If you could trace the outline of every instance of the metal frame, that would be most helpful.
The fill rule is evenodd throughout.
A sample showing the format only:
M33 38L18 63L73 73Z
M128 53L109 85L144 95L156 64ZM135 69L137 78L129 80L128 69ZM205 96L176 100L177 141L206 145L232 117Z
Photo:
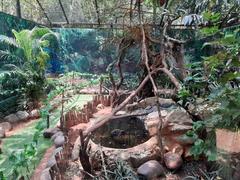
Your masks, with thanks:
M83 23L79 22L76 23L70 22L68 18L65 10L61 0L58 0L58 3L60 7L66 22L52 22L43 6L42 5L41 0L35 0L46 18L48 22L48 24L44 24L44 25L37 22L34 22L37 24L41 26L45 26L55 28L106 28L123 29L131 26L131 23L125 23L127 24L121 23L117 23L117 22L110 24L112 23L106 23L100 22L101 17L100 16L98 4L98 0L94 0L95 7L97 18L97 22L95 23ZM179 25L172 25L171 27L177 29L175 28L182 29L193 29L196 27L194 26L185 26L181 24ZM21 17L21 9L20 0L17 0L16 8L17 14L16 16L23 19L25 19ZM161 28L161 25L149 24L144 24L147 26L154 26L160 28ZM125 9L127 10L129 8L121 7L119 8L121 9ZM232 26L239 24L240 24L240 20L238 23L231 25ZM147 13L151 13L153 12L143 11L142 12ZM200 26L203 27L207 27L204 25ZM3 13L8 14L8 13L3 12ZM19 8L20 6L20 10Z
M61 0L58 0L59 4L64 15L65 19L67 23L68 25L69 23L69 21L64 8Z
M39 0L36 0L36 1L41 9L43 13L47 19L51 27L52 23L45 10Z

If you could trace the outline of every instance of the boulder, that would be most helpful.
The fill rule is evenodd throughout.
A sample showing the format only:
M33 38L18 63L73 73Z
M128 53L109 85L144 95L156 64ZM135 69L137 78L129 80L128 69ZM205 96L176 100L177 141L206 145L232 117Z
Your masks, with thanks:
M158 128L159 120L154 120L156 121L145 121L145 126L149 133L150 138L151 137L157 135L158 131Z
M40 176L40 180L52 180L50 173L50 168L47 168L43 170Z
M56 164L57 163L56 160L55 156L51 156L46 165L46 168L50 168Z
M5 138L6 134L5 135L5 131L1 126L0 129L0 138Z
M125 115L128 113L125 111L118 111L116 114L116 116L120 116Z
M38 109L35 109L31 111L30 114L30 118L32 119L36 119L40 117L40 114Z
M64 135L62 131L58 131L58 132L54 134L51 138L52 142L53 141L55 140L57 136L63 136Z
M169 173L170 174L167 174L165 179L163 180L175 180L188 179L186 178L182 178L178 175L177 174L173 174Z
M98 104L96 108L98 111L104 109L106 107L102 104Z
M190 113L194 115L199 117L199 118L203 120L207 118L213 114L216 110L217 109L219 108L220 104L216 103L213 104L206 101L205 102L201 99L197 99L195 104L194 105L192 104L189 105L189 109L188 109Z
M149 131L149 135L152 136L157 135L158 129L159 120L159 116L158 111L156 111L149 113L147 116L145 122L144 120L145 124L145 126L148 131ZM161 110L161 116L163 117L167 116L168 112L169 111L163 110Z
M58 147L60 148L56 148L53 153L54 156L61 152L63 149L62 147Z
M166 132L170 132L171 135L172 133L173 132L177 133L182 132L186 132L191 129L192 129L192 125L193 121L192 120L186 111L181 109L175 109L177 110L173 110L165 117L163 125L163 135L165 131Z
M56 157L55 159L56 154L57 154L62 151L62 149L64 148L60 147L56 149L55 149L53 153L52 154L52 155L48 161L46 165L46 168L50 168L56 164Z
M187 146L184 148L184 152L183 157L185 159L192 159L193 156L191 152L191 146Z
M187 134L182 134L184 135L181 135L173 137L173 139L177 142L182 145L190 145L194 144L194 143L196 139L192 137L185 135Z
M168 152L172 152L180 155L181 157L183 155L184 151L184 147L179 144L175 143L176 144L169 144L169 145L164 147L164 149Z
M156 112L149 113L147 116L146 121L152 121L159 120L159 116L158 111L154 111Z
M1 123L0 124L0 128L2 128L6 131L5 132L11 131L9 130L12 130L12 125L8 122L3 122Z
M178 153L169 152L165 154L164 155L164 162L167 168L171 170L175 170L179 169L182 165L183 163L183 159L182 161L181 155L177 154Z
M148 106L152 106L152 107L156 105L156 98L154 97L149 97L151 98L147 98L142 100L138 103L128 104L125 108L127 112L131 112L137 109L143 108L144 109L148 107ZM175 102L171 99L159 98L160 106L162 108L170 108L175 107L177 106Z
M27 120L29 118L29 114L25 111L18 111L16 114L16 115L19 119L20 121L25 120Z
M138 166L137 172L139 175L145 177L145 178L150 180L154 178L158 177L162 175L164 175L164 169L160 163L158 161L154 160L151 160L143 164L139 167Z
M11 114L7 116L3 119L6 121L10 123L15 123L20 121L20 118L19 120L18 116L15 115L17 114Z
M62 135L58 136L57 136L54 141L54 144L56 148L63 146L63 145L65 141L65 137Z
M50 138L56 133L60 131L60 129L58 128L49 128L45 130L44 130L43 134L44 138Z

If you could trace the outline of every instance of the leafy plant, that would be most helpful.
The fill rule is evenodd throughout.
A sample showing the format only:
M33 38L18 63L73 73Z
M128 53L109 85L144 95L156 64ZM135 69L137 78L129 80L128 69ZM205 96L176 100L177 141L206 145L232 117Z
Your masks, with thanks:
M54 38L54 42L57 41L57 37L53 32L46 28L37 28L37 27L31 30L23 30L19 32L12 30L15 38L11 38L6 36L0 36L0 66L1 64L0 73L0 86L1 90L0 99L0 103L6 103L5 100L9 101L13 100L10 97L16 96L17 100L15 105L9 102L8 103L14 106L19 106L19 100L25 104L20 104L22 109L29 101L34 102L34 106L37 106L37 102L42 96L47 85L45 76L45 72L46 66L49 56L47 52L45 52L45 48L50 47Z
M210 119L214 124L216 128L226 128L234 131L238 131L240 126L240 114L239 110L240 106L240 93L239 89L235 89L225 88L216 95L215 99L211 99L214 101L218 103L219 103L219 108L215 111L213 115ZM214 98L214 96L211 97Z
M217 156L214 140L214 133L212 132L207 135L208 136L206 139L200 136L200 134L203 134L206 129L207 127L208 129L208 125L206 122L202 121L198 121L193 123L193 129L187 132L186 135L187 136L195 140L190 152L195 158L198 158L204 155L208 158L208 161L215 161L216 159L216 154Z

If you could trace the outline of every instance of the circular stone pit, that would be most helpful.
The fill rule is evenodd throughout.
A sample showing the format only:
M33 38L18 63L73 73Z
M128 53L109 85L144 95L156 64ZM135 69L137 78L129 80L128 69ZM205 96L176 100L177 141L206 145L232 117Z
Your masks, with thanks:
M116 148L123 149L130 148L143 143L147 141L150 137L148 132L145 127L144 122L143 122L139 119L135 117L131 117L127 118L123 118L117 119L112 120L92 133L92 138L91 136L92 141L103 146L111 148Z
M128 162L135 168L146 162L150 160L158 159L160 154L157 138L156 136L150 137L148 132L145 127L144 122L139 119L135 117L125 118L114 119L104 125L100 128L93 132L91 138L89 142L89 154L92 162L97 166L102 161L96 162L101 158L99 153L102 151L107 156L109 160L115 161L117 159L123 160Z

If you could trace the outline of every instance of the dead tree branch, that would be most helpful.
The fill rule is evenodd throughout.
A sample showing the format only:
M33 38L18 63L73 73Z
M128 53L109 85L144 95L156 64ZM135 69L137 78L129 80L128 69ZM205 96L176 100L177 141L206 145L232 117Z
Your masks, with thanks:
M142 42L142 58L146 59L145 60L145 65L147 69L149 78L151 81L156 99L158 113L159 119L159 123L158 127L161 127L158 130L157 134L159 149L160 147L160 152L161 160L163 160L163 146L161 133L162 129L162 120L161 113L160 104L158 96L158 90L153 78L150 71L148 56L147 51L146 43L146 39L145 32L143 26L141 26L143 39Z
M102 118L97 122L93 125L88 128L84 131L84 137L85 137L90 133L94 131L100 127L108 122L117 112L121 110L136 96L141 90L144 86L149 80L149 76L146 76L144 80L141 83L136 90L131 93L121 104L114 109L113 110L110 114ZM162 69L164 68L159 68L151 72L151 76L152 75L156 73Z

